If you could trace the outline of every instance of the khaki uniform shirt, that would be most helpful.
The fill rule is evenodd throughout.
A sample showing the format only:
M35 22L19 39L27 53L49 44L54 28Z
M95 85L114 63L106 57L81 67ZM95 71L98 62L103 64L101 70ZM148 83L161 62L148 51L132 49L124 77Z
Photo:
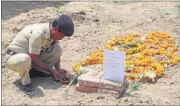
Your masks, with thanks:
M51 39L50 30L50 24L48 23L43 23L39 24L36 24L30 25L21 30L16 36L15 38L10 44L7 49L9 49L17 53L23 53L30 54L28 53L35 54L40 54L41 50L43 50L49 47L53 41L52 37Z

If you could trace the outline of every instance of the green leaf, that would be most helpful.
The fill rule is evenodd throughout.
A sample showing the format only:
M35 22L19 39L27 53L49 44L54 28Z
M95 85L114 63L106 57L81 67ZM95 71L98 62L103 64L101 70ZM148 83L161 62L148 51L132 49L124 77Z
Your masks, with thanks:
M140 87L140 86L139 82L131 82L129 88L128 88L130 91L131 92L139 89Z
M135 83L133 87L136 91L137 90L140 88L140 84L139 83Z

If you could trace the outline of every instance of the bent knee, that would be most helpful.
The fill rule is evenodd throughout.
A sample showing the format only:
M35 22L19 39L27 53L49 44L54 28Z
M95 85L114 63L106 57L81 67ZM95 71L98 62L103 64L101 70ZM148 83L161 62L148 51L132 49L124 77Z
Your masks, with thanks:
M12 56L8 59L6 64L9 69L16 71L23 71L21 70L25 71L28 71L30 69L31 65L31 59L29 55L27 54L21 53L17 53L19 54L16 54Z

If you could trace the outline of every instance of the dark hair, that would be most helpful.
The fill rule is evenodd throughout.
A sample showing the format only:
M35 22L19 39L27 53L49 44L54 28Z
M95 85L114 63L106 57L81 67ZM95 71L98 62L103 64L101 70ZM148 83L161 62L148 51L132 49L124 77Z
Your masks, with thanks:
M52 22L52 26L53 28L57 27L57 19L54 19Z
M60 28L58 26L57 19L55 19L51 22L52 24L53 29L54 28L57 27L59 32L60 32Z

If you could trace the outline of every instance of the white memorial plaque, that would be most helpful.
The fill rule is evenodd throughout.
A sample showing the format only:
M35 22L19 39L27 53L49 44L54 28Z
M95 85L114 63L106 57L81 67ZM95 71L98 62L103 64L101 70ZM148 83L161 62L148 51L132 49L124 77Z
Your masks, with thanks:
M125 52L117 51L108 50L104 50L104 67L103 65L104 71L104 79L109 80L116 81L122 83L124 82L125 68L125 61L126 57Z

